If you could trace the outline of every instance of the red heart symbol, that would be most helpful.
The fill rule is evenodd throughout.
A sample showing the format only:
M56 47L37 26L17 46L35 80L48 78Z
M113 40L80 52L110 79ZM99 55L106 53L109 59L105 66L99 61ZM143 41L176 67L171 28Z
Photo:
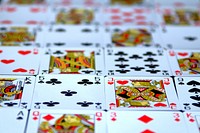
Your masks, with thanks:
M117 83L123 85L127 84L129 82L126 80L118 80Z
M156 107L166 107L167 105L163 103L157 103L153 105Z
M29 50L19 50L18 53L22 55L26 55L31 53L31 51Z
M113 84L113 81L108 81L108 84L111 85Z
M3 24L12 24L12 21L8 20L4 20L0 22Z
M10 60L4 59L0 61L5 64L9 64L15 62L15 60L11 59Z
M36 13L40 11L40 8L31 8L30 11L34 13Z
M27 70L22 68L17 68L19 69L14 69L13 72L27 72Z
M178 55L183 56L187 56L189 54L186 52L179 52Z
M98 121L101 121L101 118L99 117L95 119Z
M4 52L2 51L4 50L0 50L0 53Z
M14 7L8 7L7 10L7 12L15 12L16 10L16 8Z

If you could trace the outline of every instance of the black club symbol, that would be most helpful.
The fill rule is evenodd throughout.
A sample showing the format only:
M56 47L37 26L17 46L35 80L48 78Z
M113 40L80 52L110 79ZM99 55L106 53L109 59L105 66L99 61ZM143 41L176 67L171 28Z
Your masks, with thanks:
M9 102L10 103L5 103L3 104L9 106L7 107L12 107L16 105L17 105L17 103Z
M81 105L81 107L88 107L93 104L95 103L91 102L84 101L82 102L77 102L78 105Z
M66 91L61 91L61 94L64 94L66 96L73 96L73 94L77 94L77 92L75 91L68 90Z
M93 82L92 82L87 79L82 79L82 81L79 81L78 84L83 84L84 86L93 84Z
M43 104L49 107L54 107L54 106L59 104L59 102L55 102L51 101L49 102L43 102Z
M63 82L59 81L58 80L58 79L53 78L51 79L49 80L51 81L46 81L47 84L53 84L51 85L60 84Z

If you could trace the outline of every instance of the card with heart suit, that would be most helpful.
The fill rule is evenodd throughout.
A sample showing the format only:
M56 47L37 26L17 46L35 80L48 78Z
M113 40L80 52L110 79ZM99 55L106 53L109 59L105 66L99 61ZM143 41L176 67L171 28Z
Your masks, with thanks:
M24 75L35 75L37 74L39 70L40 58L42 50L42 49L37 48L33 48L27 47L29 48L19 47L1 47L0 50L0 74L5 74Z
M169 111L171 112L155 111L108 111L107 116L107 121L108 133L120 133L124 132L129 133L164 133L175 132L188 133L187 130L183 114L180 112L175 112ZM168 128L166 130L166 127L170 127Z
M42 32L40 32L41 30L41 26L33 25L27 25L17 24L11 25L7 24L0 26L0 46L27 46L38 47L42 47L43 43L44 40L42 39L44 38Z
M1 75L0 78L0 108L13 108L30 109L31 102L32 98L32 96L34 89L35 81L35 77L33 76L11 76Z
M101 24L102 20L103 16L102 18L101 8L89 7L87 7L79 5L70 5L72 6L64 7L66 6L61 6L53 8L52 8L51 12L50 21L51 24L55 24L72 25L96 25L96 26Z
M0 20L0 24L22 24L39 25L48 24L49 17L48 13L49 14L48 8L45 6L40 6L36 5L36 6L2 6L1 9ZM23 13L23 17L22 15Z
M129 47L123 48L118 48L109 48L105 49L105 57L106 55L105 62L105 73L106 75L125 76L133 76L131 75L138 76L169 76L171 75L171 71L169 65L168 66L167 54L165 50L161 48L127 48Z
M185 110L193 110L197 111L200 110L200 79L199 77L175 77L175 83L177 91L177 95L178 95L181 106L182 109Z
M102 76L84 75L75 75L69 74L71 75L39 75L37 76L35 88L33 96L31 108L34 109L68 109L87 110L101 110L105 109L105 104L104 83L104 79Z
M200 49L200 37L198 36L200 33L200 28L198 27L187 27L189 26L182 27L168 26L164 28L161 33L160 35L161 39L162 37L163 43L160 43L162 47L169 49L185 49L190 50Z
M27 110L17 109L9 109L1 108L0 111L0 128L2 133L24 133L25 131L26 124L27 120L28 112Z
M173 75L176 76L199 76L200 74L200 67L199 63L200 59L200 51L198 50L168 50L168 57L169 61L172 71Z
M185 4L177 3L177 5L166 5L158 7L156 11L157 11L156 16L156 20L158 25L165 26L199 26L200 24L200 18L199 20L200 15L199 12L200 10L198 6L199 6L200 2L197 3L199 4Z
M2 4L9 5L13 5L18 6L27 5L25 6L30 5L28 6L33 5L46 5L51 3L51 0L2 0Z
M154 45L154 38L155 36L159 36L159 34L157 34L154 32L154 28L151 26L114 26L110 26L108 27L107 27L104 34L103 33L104 39L104 43L105 43L107 47L153 47Z
M145 7L140 6L126 7L121 8L120 6L107 6L103 11L103 12L105 18L103 24L103 25L108 26L115 25L119 26L126 25L130 26L137 25L153 25L155 20L155 15L154 10L151 9L144 6Z
M200 113L198 112L187 112L189 111L185 112L184 111L184 115L186 120L186 124L188 129L188 133L198 133L200 130Z
M82 74L99 75L103 75L104 73L104 66L103 53L103 49L101 48L96 49L92 48L66 48L68 49L62 48L49 48L51 49L46 49L46 51L42 56L41 58L42 60L40 67L40 74Z
M82 111L76 110L31 110L29 117L28 123L27 132L51 132L68 133L66 132L73 133L77 132L82 133L106 133L106 116L105 112L101 111L88 111L80 110Z
M106 77L105 80L105 85L106 105L107 109L114 110L179 110L180 108L173 82L172 78L166 77Z

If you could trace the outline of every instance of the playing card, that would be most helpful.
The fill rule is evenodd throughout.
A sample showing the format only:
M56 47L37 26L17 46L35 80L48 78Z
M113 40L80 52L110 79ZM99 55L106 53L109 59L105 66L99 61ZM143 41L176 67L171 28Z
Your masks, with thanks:
M2 9L0 16L0 24L21 24L38 25L47 24L49 22L48 19L48 14L49 12L47 7L45 6L33 6L27 7L29 6L3 6ZM22 15L23 13L23 17Z
M101 110L105 109L105 105L104 86L104 81L103 77L99 76L92 76L86 75L88 76L80 75L38 75L36 81L35 90L33 95L32 104L32 109L72 109L89 110L87 109L94 110Z
M70 48L66 49L60 48L50 48L52 49L47 49L46 52L41 58L42 61L40 67L40 74L90 74L95 75L93 74L99 75L103 75L104 73L104 66L103 53L103 49L99 48L98 49L90 48L83 48L85 49L77 48Z
M180 109L172 78L166 77L136 77L106 77L105 79L105 83L106 103L107 109L124 110L175 110Z
M168 65L168 61L166 55L166 51L162 49L152 48L109 48L105 49L105 57L106 55L105 62L105 71L106 75L128 76L133 76L131 75L138 76L164 76L171 75L170 67Z
M186 124L188 129L188 133L195 133L200 132L200 113L198 112L190 112L186 111L188 112L184 112L184 115L186 119Z
M107 121L108 133L120 133L124 132L129 133L163 133L176 132L187 133L187 129L185 123L183 115L181 112L171 112L147 111L109 111L107 114ZM167 128L165 127L171 127L169 128L165 129Z
M199 26L200 24L200 16L199 12L200 12L198 5L199 4L193 5L182 5L166 6L162 6L157 8L156 19L157 17L157 22L159 25L172 26Z
M106 116L105 112L101 111L88 111L80 110L82 111L72 110L31 110L28 123L27 132L64 132L62 133L67 132L73 133L77 132L84 133L106 133Z
M155 4L164 5L169 5L174 6L172 5L176 6L191 5L199 4L199 0L189 0L191 1L185 0L169 0L171 1L167 0L154 0L155 2Z
M42 54L42 49L34 48L15 47L1 47L0 50L0 74L6 74L23 75L35 75L37 74L39 70L40 56L40 51Z
M110 26L105 30L107 31L103 34L105 39L104 40L106 41L104 41L107 47L149 47L154 46L154 36L156 36L158 35L153 32L153 27L149 26L114 26Z
M30 26L24 25L2 25L0 28L0 45L3 46L26 46L41 47L42 45L43 40L43 36L41 32L38 31L40 31L40 27L39 26L29 25Z
M0 78L0 107L19 108L26 109L30 109L30 106L32 98L33 91L34 89L35 77L31 76L5 76L1 75Z
M51 0L2 0L3 2L2 1L3 4L14 5L43 5L50 4Z
M28 111L27 110L15 109L0 109L0 124L1 132L4 133L24 133L25 131L26 122L28 114Z
M198 50L168 50L168 55L169 61L172 71L172 72L174 76L181 76L179 75L186 76L198 76L200 73L200 67L199 63L200 53Z
M199 49L200 47L199 42L200 44L200 37L198 36L200 33L200 28L196 27L195 28L189 27L179 27L167 26L164 31L164 32L161 33L161 36L163 40L163 44L162 42L161 46L170 49L188 49L186 50L193 49Z
M119 6L115 6L113 7L107 7L105 8L103 13L104 15L104 25L108 26L113 25L130 25L128 26L137 25L153 25L154 23L154 10L151 9L146 7L126 7L120 8Z
M179 100L183 110L196 110L196 111L200 109L199 95L200 87L200 78L198 77L175 77L175 82L177 90L177 95L178 93Z
M51 16L50 20L51 24L56 24L73 25L99 25L101 21L102 17L101 16L100 9L98 8L91 7L77 6L73 5L75 6L70 6L66 8L65 6L60 6L56 8L52 8L51 12Z

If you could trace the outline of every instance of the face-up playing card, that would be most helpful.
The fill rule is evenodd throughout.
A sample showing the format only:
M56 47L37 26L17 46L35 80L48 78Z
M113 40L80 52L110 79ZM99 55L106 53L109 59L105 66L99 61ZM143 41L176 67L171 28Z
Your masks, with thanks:
M161 36L163 40L163 43L160 45L162 46L169 49L200 49L200 36L199 38L200 32L200 28L196 27L195 28L187 27L177 27L167 26L164 31L164 32L161 33Z
M103 14L104 12L105 17L104 21L104 25L108 26L113 25L131 25L152 25L154 21L154 11L149 8L143 7L127 7L121 8L118 6L114 6L116 7L109 7L105 8Z
M6 74L23 75L35 75L38 73L40 60L40 52L42 52L42 50L37 48L31 48L13 47L1 47L0 50L0 74Z
M38 77L37 75L35 90L33 96L32 105L32 109L77 109L86 110L84 109L100 110L105 109L105 105L104 86L104 81L103 77L98 76L94 76L74 75L39 75Z
M101 20L102 18L99 9L91 7L76 6L72 6L68 7L67 8L63 6L62 8L62 6L58 8L53 8L51 12L52 16L51 14L50 22L53 24L57 24L72 25L99 25L102 20Z
M199 110L200 108L200 104L199 100L200 100L199 94L200 90L200 78L198 77L175 77L175 82L180 103L182 107L182 109L187 110Z
M27 110L15 109L2 109L1 107L0 112L0 124L1 132L4 133L13 133L11 132L20 133L24 133L25 131L26 122L27 118L28 112Z
M179 112L163 112L155 111L151 112L145 111L109 111L107 115L107 119L108 131L110 133L119 133L123 132L130 133L163 133L176 132L187 133L187 130L184 119L183 114ZM171 127L169 128L165 129L167 128L165 127Z
M29 25L30 26L24 25L3 25L1 26L0 27L0 45L3 46L27 46L40 47L42 44L43 40L43 36L41 32L38 31L40 31L40 27L39 26Z
M44 6L29 6L31 7L23 6L3 6L0 16L0 24L25 24L36 25L47 24L48 22L48 8ZM23 13L23 17L22 15Z
M164 76L171 75L170 67L168 65L168 61L166 55L166 51L162 49L150 48L108 48L106 49L105 50L105 57L106 55L105 61L105 65L106 69L105 73L108 75L128 76L136 75L137 76Z
M186 76L199 76L200 72L200 64L199 66L200 58L200 51L196 50L168 50L168 55L169 61L172 71L173 75L176 76L181 76L179 75Z
M32 98L33 88L34 90L35 77L27 76L28 77L22 76L5 76L1 75L0 78L0 107L19 108L26 109L30 109L30 106Z
M106 133L106 116L105 112L99 111L98 112L92 111L88 111L80 110L82 111L72 110L31 110L28 123L27 132L51 132L68 133L73 133L77 132L84 133Z
M190 112L186 111L188 112L184 112L184 115L186 119L186 123L188 130L189 133L196 133L200 132L200 113L198 112Z
M103 51L104 50L100 48L98 49L88 48L84 48L84 50L79 48L70 48L66 49L60 48L53 48L46 50L46 51L44 55L43 54L42 61L40 67L40 73L43 74L90 74L103 75L104 71Z
M176 110L180 108L179 105L174 86L173 81L171 78L163 77L151 77L145 78L139 77L135 78L131 77L106 77L105 79L105 83L106 103L107 109L124 110L155 110Z
M103 34L105 39L104 41L107 47L150 47L154 45L154 36L158 34L154 34L153 29L153 27L149 26L119 26L110 26L105 30L107 31Z
M164 6L158 7L156 17L157 15L157 21L159 25L172 26L199 26L200 24L200 15L199 13L200 11L197 3L195 6L195 4L190 6L187 6L180 4L181 5L177 4L179 5L169 6Z

